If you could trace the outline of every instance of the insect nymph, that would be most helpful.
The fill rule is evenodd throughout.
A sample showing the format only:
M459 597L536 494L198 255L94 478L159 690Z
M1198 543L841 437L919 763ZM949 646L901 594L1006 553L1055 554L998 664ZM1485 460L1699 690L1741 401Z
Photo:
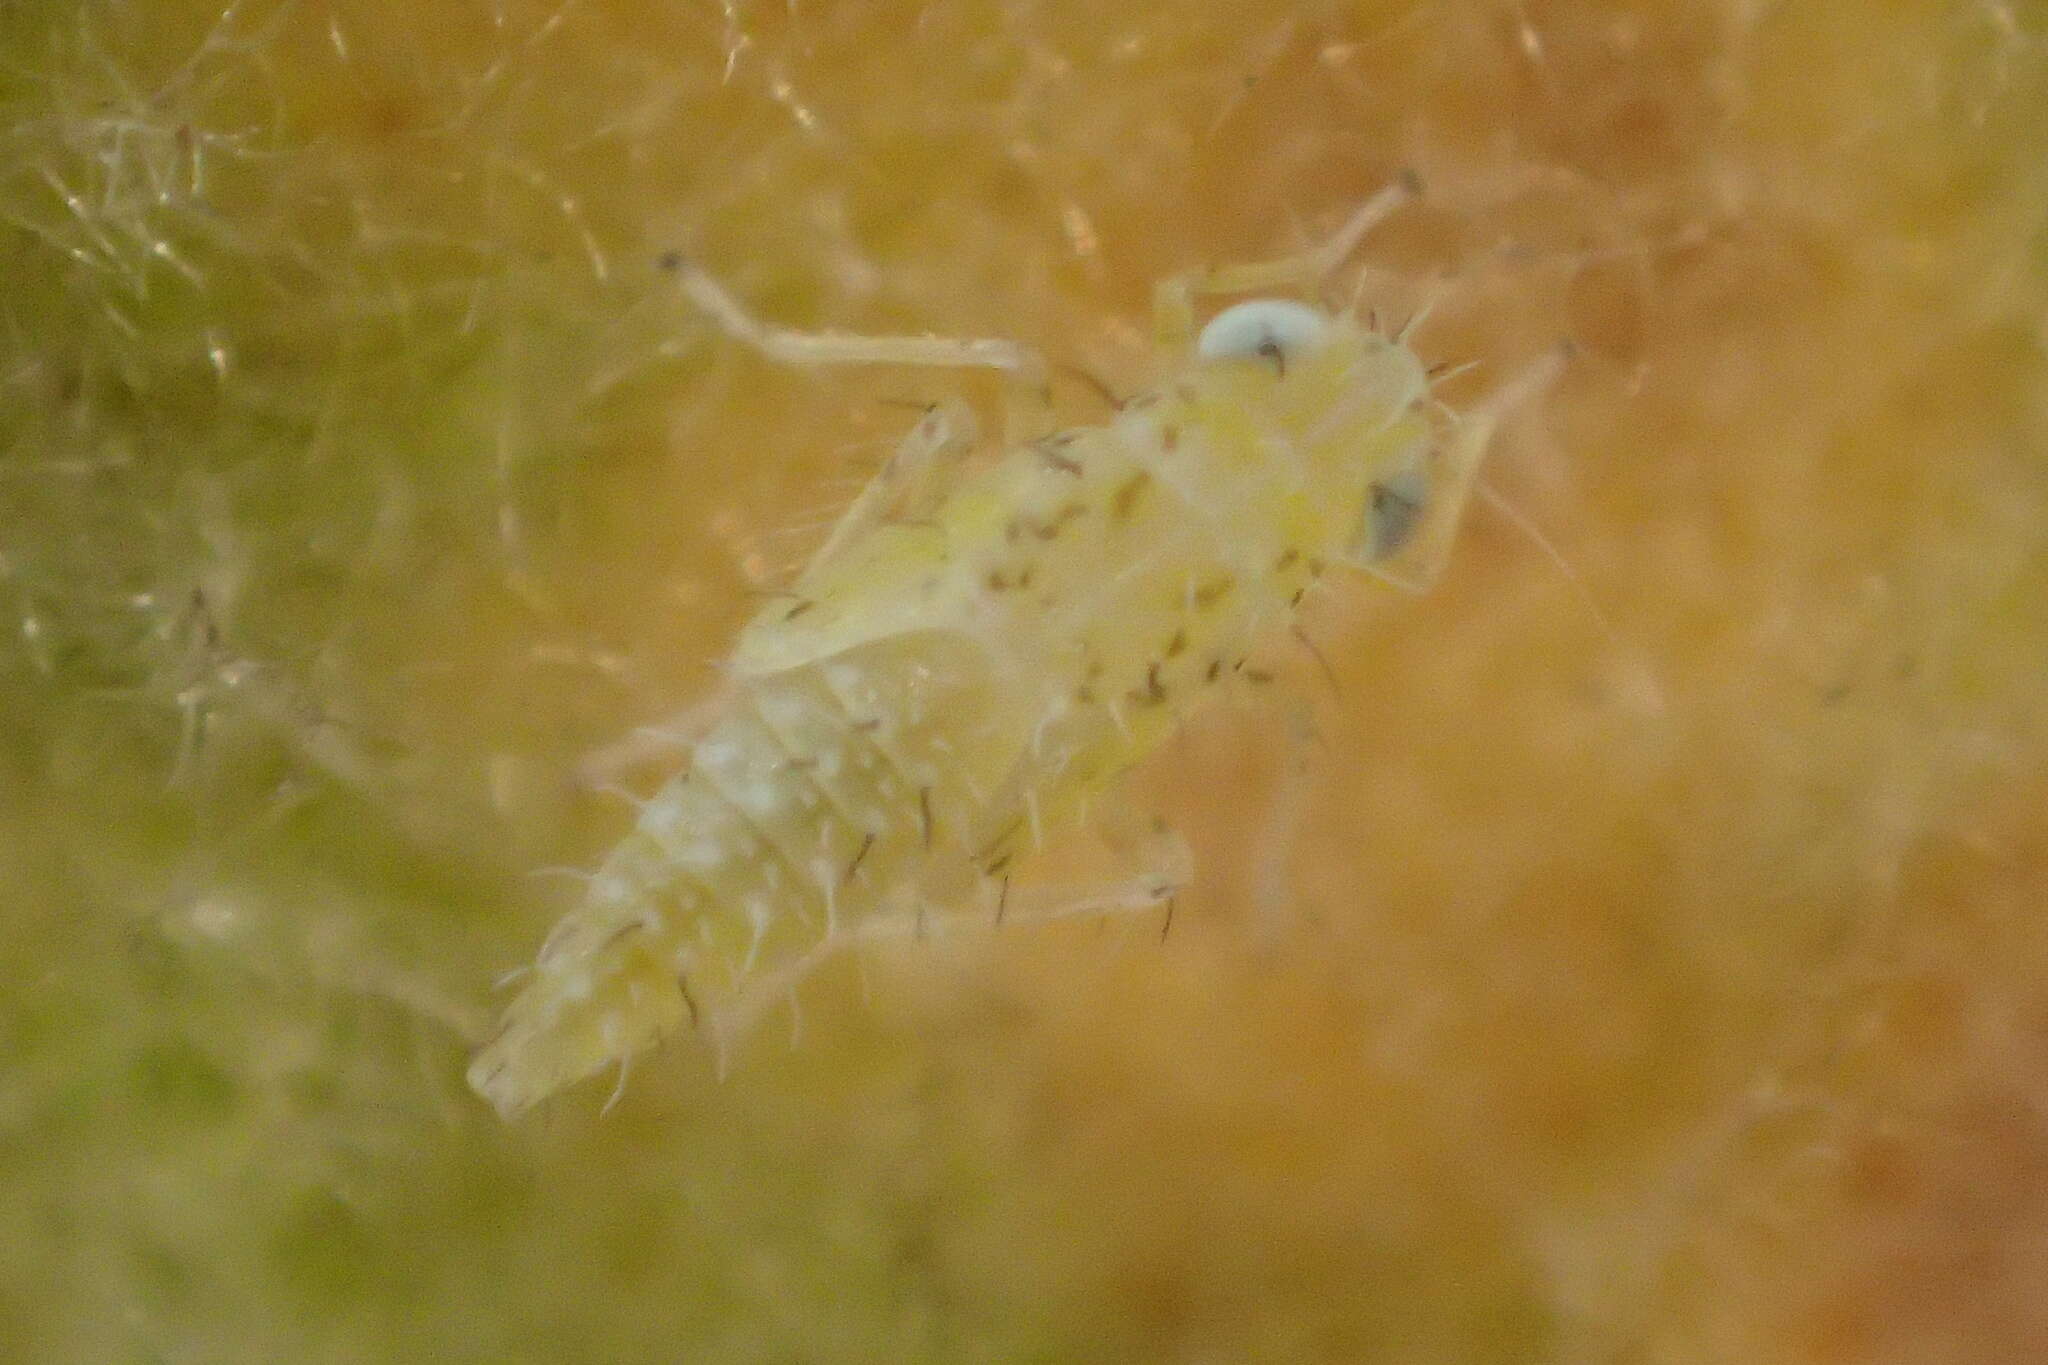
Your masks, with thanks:
M935 408L853 506L806 571L742 631L724 693L682 770L659 789L552 934L468 1078L506 1116L688 1029L723 1039L750 1015L742 1003L754 986L889 910L1001 884L1047 829L1069 822L1121 772L1158 745L1187 708L1232 682L1259 639L1287 628L1304 591L1339 564L1420 586L1441 566L1499 412L1554 374L1555 358L1462 417L1443 411L1404 339L1293 300L1261 296L1222 310L1196 335L1192 301L1200 294L1263 294L1321 284L1369 229L1414 192L1406 183L1381 191L1320 247L1300 255L1168 280L1156 292L1158 337L1171 372L1100 425L1067 430L1002 452L980 470L960 465L967 421L956 406ZM756 323L710 276L671 258L686 293L731 333L786 361L984 365L1007 370L1030 388L1045 370L1029 349L1003 342L797 334Z

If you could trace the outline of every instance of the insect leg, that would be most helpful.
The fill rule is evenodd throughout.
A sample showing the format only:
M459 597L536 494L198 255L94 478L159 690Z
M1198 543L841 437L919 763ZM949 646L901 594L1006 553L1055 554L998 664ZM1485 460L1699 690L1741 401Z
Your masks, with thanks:
M1186 883L1169 879L1164 873L1154 872L1097 883L1060 883L1025 887L1012 885L1007 878L994 881L982 894L983 906L973 913L934 916L929 931L939 934L982 928L1043 924L1063 920L1158 910L1163 912L1164 926L1170 926L1173 907Z
M577 778L582 785L592 790L619 784L629 773L655 762L671 762L690 751L722 714L726 698L720 694L687 708L656 725L640 727L628 735L587 755L577 766Z
M796 366L874 364L945 368L988 368L1000 371L1010 380L1012 412L1021 426L1034 414L1050 414L1049 366L1037 349L1017 341L995 338L952 338L929 335L866 335L828 331L804 332L764 322L750 314L717 279L673 251L660 258L660 265L675 274L686 296L732 336L779 362Z
M1186 354L1194 337L1194 300L1203 295L1267 292L1319 285L1341 264L1367 232L1420 193L1420 180L1409 172L1364 202L1337 232L1323 242L1303 252L1268 261L1222 266L1171 277L1154 286L1154 335L1158 346L1172 354Z
M1115 857L1131 870L1130 884L1145 888L1161 896L1183 888L1193 879L1194 856L1182 833L1156 816L1139 822L1131 818L1134 813L1130 806L1115 802L1105 810L1099 824L1099 836Z
M945 473L975 447L978 426L966 405L956 401L943 401L932 406L904 438L876 478L868 483L844 512L797 582L800 589L813 572L832 563L844 549L893 515L913 520L926 514L933 490L946 486Z
M1106 808L1094 832L1109 861L1098 876L1093 868L1085 880L1013 888L1006 874L983 882L983 899L1003 912L1004 921L1026 923L1168 907L1193 879L1194 857L1183 835L1159 819L1142 819L1128 804L1116 803Z
M1425 470L1398 474L1376 486L1373 520L1382 530L1399 524L1391 538L1374 535L1363 548L1365 570L1399 587L1418 592L1426 590L1440 577L1476 483L1480 465L1503 416L1535 398L1559 377L1570 350L1563 345L1536 361L1471 411L1451 417L1448 433L1430 453ZM1375 540L1385 547L1375 555Z

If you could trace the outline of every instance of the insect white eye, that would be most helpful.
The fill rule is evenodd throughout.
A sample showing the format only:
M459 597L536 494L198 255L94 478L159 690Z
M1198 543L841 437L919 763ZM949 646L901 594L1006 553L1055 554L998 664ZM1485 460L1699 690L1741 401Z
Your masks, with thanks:
M1236 304L1215 315L1201 331L1196 348L1198 356L1205 359L1265 355L1281 359L1319 337L1329 323L1325 315L1312 307L1291 300L1257 299Z

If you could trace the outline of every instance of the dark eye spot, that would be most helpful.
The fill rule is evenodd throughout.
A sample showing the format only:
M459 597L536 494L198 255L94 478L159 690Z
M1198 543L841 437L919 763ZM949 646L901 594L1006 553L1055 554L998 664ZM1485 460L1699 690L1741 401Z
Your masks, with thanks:
M1419 521L1426 494L1421 475L1410 473L1372 484L1364 548L1369 559L1380 560L1397 553L1412 537Z

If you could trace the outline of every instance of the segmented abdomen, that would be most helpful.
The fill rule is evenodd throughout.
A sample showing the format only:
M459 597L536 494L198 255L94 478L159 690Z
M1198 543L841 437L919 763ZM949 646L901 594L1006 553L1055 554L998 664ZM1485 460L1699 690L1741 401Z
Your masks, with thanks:
M936 633L892 639L736 687L717 721L695 747L689 765L643 805L635 828L615 847L592 878L587 896L553 931L497 1036L471 1065L470 1082L504 1113L518 1110L689 1025L721 1033L749 984L867 918L932 855L959 850L965 829L948 818L974 809L994 785L1016 742L985 655L964 639Z

